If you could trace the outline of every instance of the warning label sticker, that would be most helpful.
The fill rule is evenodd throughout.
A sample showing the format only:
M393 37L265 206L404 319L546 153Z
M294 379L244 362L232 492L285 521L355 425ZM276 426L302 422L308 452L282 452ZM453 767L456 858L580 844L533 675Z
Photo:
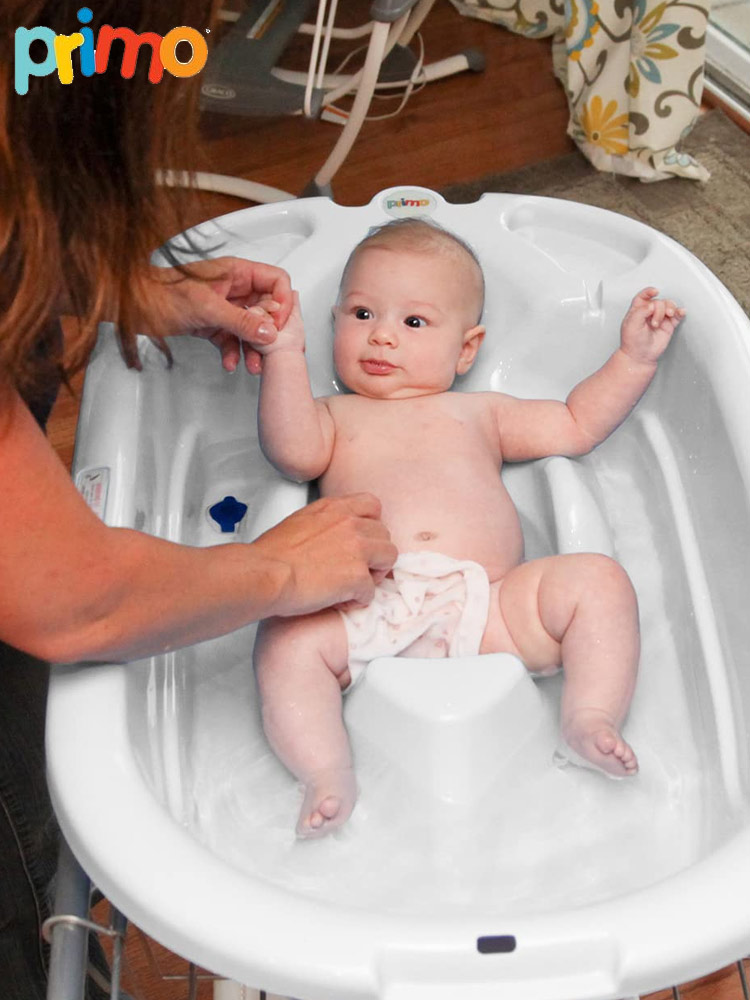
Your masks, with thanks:
M102 521L105 515L110 476L110 470L108 466L83 470L76 475L75 484L88 506Z

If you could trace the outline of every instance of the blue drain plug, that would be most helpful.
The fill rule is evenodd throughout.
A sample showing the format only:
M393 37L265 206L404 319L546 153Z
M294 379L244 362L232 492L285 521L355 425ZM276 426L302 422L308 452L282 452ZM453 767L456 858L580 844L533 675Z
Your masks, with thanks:
M234 496L228 496L211 506L208 510L209 515L219 526L222 533L235 533L236 527L243 518L248 508L247 504L237 500Z

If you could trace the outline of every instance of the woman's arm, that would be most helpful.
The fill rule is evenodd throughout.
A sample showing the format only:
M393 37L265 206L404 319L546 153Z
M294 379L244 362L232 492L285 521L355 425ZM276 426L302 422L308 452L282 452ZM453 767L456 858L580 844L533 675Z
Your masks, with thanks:
M192 548L160 540L132 530L108 528L89 510L19 396L5 389L0 400L0 638L43 659L57 661L133 659L217 636L265 616L307 613L351 598L366 604L373 592L373 577L383 576L396 558L396 551L379 519L379 502L368 495L318 502L292 516L251 544L231 544L207 548Z

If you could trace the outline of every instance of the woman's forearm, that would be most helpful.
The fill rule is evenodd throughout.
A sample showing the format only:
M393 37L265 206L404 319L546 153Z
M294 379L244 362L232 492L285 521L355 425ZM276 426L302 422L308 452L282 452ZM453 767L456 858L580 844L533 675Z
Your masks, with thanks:
M29 412L15 393L0 393L0 639L44 659L59 661L134 658L207 639L270 615L305 614L350 599L365 602L371 598L373 582L370 570L387 571L398 554L380 520L380 505L367 495L319 501L301 510L249 544L227 544L204 549L173 544L132 530L106 527L88 508Z
M91 552L87 580L72 581L67 601L61 593L47 603L48 613L41 623L28 622L28 640L17 645L34 646L36 655L55 662L131 660L210 639L272 614L290 580L290 566L256 551L255 545L230 544L201 549L182 546L126 529L105 529L98 558Z
M68 533L57 534L60 523L38 537L45 554L40 557L36 543L17 549L15 561L0 559L0 639L46 660L58 662L132 660L216 637L265 617L308 614L347 601L366 605L371 600L375 581L391 568L398 554L380 520L380 505L373 496L361 495L320 500L290 516L252 542L199 548L172 543L129 529L108 528L96 519L80 500L85 546L78 545L79 525L68 520Z
M47 660L132 658L170 646L182 645L235 628L270 613L287 583L290 569L277 560L273 549L244 545L230 545L201 549L177 545L135 531L107 527L88 508L24 404L15 394L5 392L0 400L0 575L0 639Z

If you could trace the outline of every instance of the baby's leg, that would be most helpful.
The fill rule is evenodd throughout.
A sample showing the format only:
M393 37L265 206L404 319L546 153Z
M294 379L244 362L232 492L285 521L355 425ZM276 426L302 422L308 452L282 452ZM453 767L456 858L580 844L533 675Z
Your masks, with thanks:
M597 554L574 554L538 559L520 565L508 573L499 586L499 615L491 613L481 651L506 647L508 633L529 670L541 671L562 663L564 670L561 721L562 736L572 750L590 764L615 777L626 777L637 772L637 757L619 733L633 695L640 649L637 601L627 573L613 560Z
M349 742L342 719L341 690L349 683L347 638L341 616L335 611L328 610L309 616L287 619L278 618L263 622L259 628L254 653L254 663L261 697L264 728L270 744L281 761L305 785L305 795L297 826L298 835L304 837L320 836L343 824L350 815L356 799L356 785Z

